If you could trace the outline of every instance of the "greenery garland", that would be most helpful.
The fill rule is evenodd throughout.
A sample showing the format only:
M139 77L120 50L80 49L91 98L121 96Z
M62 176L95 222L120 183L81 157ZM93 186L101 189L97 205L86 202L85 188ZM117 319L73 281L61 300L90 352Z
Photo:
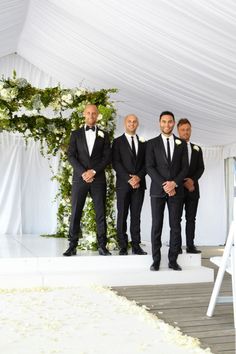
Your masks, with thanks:
M32 138L36 141L41 141L41 153L48 156L59 154L59 158L60 162L58 171L52 178L58 181L59 187L57 198L59 198L59 204L57 216L57 231L54 237L67 237L69 229L69 219L71 211L71 200L72 166L68 163L66 153L70 136L72 130L77 129L84 124L83 112L86 105L90 103L97 105L99 112L98 125L109 133L111 141L114 136L116 111L110 99L109 94L117 92L117 90L113 89L94 91L89 91L83 88L63 89L59 85L55 87L42 89L34 87L24 78L17 78L14 70L12 79L1 78L0 83L0 132L5 131L22 133L27 144L27 139ZM80 240L79 245L81 249L97 250L95 213L91 199L87 198L86 206L83 213L82 224L83 236ZM114 184L114 177L111 167L106 169L107 183L107 214L106 216L108 228L108 246L111 250L117 247L115 224L114 197L115 193ZM46 110L48 115L54 118L48 118L41 113ZM65 115L69 113L69 118Z

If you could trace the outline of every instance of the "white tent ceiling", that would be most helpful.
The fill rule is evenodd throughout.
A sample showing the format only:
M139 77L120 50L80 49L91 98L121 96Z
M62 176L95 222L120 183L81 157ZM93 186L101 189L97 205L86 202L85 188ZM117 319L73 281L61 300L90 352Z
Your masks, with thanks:
M118 113L122 116L128 113L136 113L140 118L142 130L150 133L152 137L155 133L159 114L162 110L172 110L177 118L187 117L191 120L194 130L194 140L205 145L223 145L236 142L236 2L229 0L222 2L218 0L85 0L0 0L0 57L16 52L22 57L57 81L67 86L72 87L80 85L96 89L114 87L119 88L119 94L114 98L121 101L118 105Z

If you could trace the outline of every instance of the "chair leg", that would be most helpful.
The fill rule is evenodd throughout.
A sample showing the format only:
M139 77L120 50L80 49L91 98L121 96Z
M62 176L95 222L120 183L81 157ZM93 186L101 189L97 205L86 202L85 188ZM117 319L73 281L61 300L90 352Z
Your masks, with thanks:
M230 228L229 234L228 237L224 251L221 262L221 264L218 271L214 286L209 304L207 312L207 317L212 317L214 312L215 307L217 300L224 275L227 265L233 243L235 232L235 224L236 223L232 222ZM235 304L234 309L236 306ZM232 278L233 280L233 275Z

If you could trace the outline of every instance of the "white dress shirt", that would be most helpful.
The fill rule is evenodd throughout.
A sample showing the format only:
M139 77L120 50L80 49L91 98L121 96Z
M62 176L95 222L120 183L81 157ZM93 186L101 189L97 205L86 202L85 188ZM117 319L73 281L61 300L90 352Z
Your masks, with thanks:
M170 150L171 159L172 161L174 150L174 143L175 145L174 136L172 135L168 137L169 138ZM166 156L168 156L167 150L167 137L163 134L161 134L161 135L164 145L166 153Z
M92 129L86 130L86 126L84 127L85 131L85 135L88 148L89 154L91 156L95 141L96 137L96 132L97 128L95 125L95 131L91 130Z
M129 135L128 133L125 133L125 135L128 141L131 148L132 150L132 141L131 136L133 136L134 140L134 142L136 153L136 157L138 153L138 140L137 135Z

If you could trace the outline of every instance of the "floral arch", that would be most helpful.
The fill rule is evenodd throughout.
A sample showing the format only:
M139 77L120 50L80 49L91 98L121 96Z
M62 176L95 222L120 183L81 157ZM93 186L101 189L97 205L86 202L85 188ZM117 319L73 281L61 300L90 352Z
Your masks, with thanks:
M98 125L108 131L111 141L114 136L116 111L109 95L116 92L116 89L104 89L97 91L90 91L83 88L66 89L59 86L42 89L34 87L24 78L17 78L15 72L13 72L13 77L8 79L2 78L0 81L0 131L18 132L22 134L27 145L27 139L32 138L36 141L41 141L41 153L46 156L59 154L59 170L51 177L59 183L58 195L59 203L57 218L57 229L56 234L46 236L64 237L68 237L69 222L69 218L71 210L71 205L70 201L72 177L72 168L68 162L66 153L71 131L78 128L84 124L83 113L84 108L88 103L96 104L99 110ZM91 249L93 250L97 248L95 214L91 200L87 197L87 202L83 214L82 222L83 228L83 234L79 244L81 249ZM108 247L111 249L116 247L115 215L114 206L114 177L111 167L106 169L107 181L107 205Z

